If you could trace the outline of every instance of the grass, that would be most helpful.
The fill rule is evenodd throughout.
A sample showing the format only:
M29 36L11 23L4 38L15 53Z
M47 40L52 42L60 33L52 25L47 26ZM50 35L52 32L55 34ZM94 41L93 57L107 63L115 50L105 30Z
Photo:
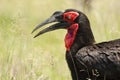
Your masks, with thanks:
M41 36L35 39L33 37L34 33L32 36L31 33L32 29L38 24L42 21L49 17L54 11L59 10L64 10L67 8L76 8L76 9L84 11L89 18L90 20L92 29L96 39L96 42L99 42L120 38L120 19L119 15L120 13L119 9L120 7L119 3L120 1L118 0L110 0L112 1L107 0L101 1L97 0L92 2L92 7L93 5L92 11L89 12L84 10L83 9L80 5L76 5L74 1L75 0L67 1L60 1L52 0L54 1L44 0L30 0L32 1L26 0L10 0L12 1L6 0L1 0L0 3L0 80L69 80L71 79L69 70L65 61L65 51L64 42L63 42L66 31L64 30L60 30L48 33L48 34L41 35Z

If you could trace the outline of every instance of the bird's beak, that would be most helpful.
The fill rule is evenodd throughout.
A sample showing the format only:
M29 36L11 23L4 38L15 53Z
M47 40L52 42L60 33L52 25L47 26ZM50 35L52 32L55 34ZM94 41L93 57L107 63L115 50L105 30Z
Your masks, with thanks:
M60 22L55 24L54 24L50 26L49 27L42 30L37 34L34 36L34 38L38 36L47 32L52 31L58 29L64 29L68 27L70 25L68 23L64 21L60 21L56 19L54 15L52 16L45 21L40 24L33 29L32 33L43 26L49 23L56 22Z

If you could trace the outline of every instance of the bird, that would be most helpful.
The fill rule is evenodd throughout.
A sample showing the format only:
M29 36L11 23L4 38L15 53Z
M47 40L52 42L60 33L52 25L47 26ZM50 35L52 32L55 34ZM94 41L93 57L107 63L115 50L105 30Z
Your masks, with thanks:
M70 70L72 80L120 80L120 39L117 39L109 41L99 43L95 43L95 39L92 31L88 17L82 12L78 10L74 9L67 9L63 11L55 11L49 18L38 25L33 29L32 33L34 32L43 26L51 23L55 22L55 23L37 33L34 37L35 38L47 32L54 31L54 30L63 29L67 30L64 41L65 42L66 52L65 56L68 67Z

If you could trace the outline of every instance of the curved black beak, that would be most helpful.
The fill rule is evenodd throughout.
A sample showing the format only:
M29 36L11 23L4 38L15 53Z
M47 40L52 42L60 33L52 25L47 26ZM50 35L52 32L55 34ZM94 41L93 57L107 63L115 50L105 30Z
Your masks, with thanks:
M49 27L42 30L37 34L34 36L34 38L38 36L47 32L52 31L58 29L65 29L70 25L66 22L56 18L56 16L59 16L63 13L61 12L62 13L57 14L59 13L55 14L54 14L49 18L45 21L40 24L33 29L32 33L36 31L38 29L47 24L54 22L60 22L55 24L54 23L51 27L50 25Z
M49 23L56 22L57 21L53 15L52 17L48 18L48 19L37 26L33 29L32 33L41 27Z
M58 23L51 26L49 26L49 27L44 29L34 36L34 38L38 36L47 32L48 32L59 29L66 29L67 28L69 24L65 22L61 23Z

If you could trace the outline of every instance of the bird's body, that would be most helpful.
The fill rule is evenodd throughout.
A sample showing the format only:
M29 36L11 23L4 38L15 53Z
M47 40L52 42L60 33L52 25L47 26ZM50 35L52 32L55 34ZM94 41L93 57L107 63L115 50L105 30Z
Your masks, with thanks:
M94 44L95 41L94 38L90 25L89 21L86 15L79 11L74 9L68 9L64 12L56 11L51 17L41 24L36 27L33 31L33 32L40 27L46 24L57 21L57 22L61 22L56 24L55 24L39 32L35 37L36 37L46 32L47 32L58 29L67 29L68 31L65 37L66 55L66 59L71 72L72 78L72 80L120 80L120 39L115 40L107 42L97 43L99 44Z
M74 61L76 69L77 69L77 71L78 80L88 80L86 79L97 80L119 80L120 78L120 39L111 41L107 42L103 42L98 44L92 44L79 49L77 53L74 55L73 56ZM66 58L69 60L67 60L70 66L74 64L73 63L70 57L71 57L68 51L67 53L66 53L68 57ZM76 77L76 75L73 75L73 77ZM72 73L76 74L76 72L74 72ZM72 69L74 67L73 65ZM77 80L77 79L75 79L73 80Z

